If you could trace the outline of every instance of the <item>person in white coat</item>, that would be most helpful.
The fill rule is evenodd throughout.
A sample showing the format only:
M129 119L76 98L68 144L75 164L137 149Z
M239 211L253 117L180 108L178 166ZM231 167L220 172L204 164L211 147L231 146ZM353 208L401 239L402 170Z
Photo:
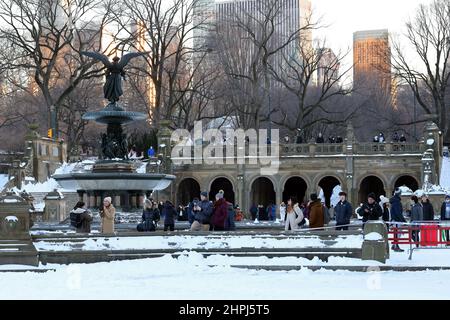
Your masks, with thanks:
M283 201L280 205L280 215L281 221L285 221L286 217L286 206L284 202Z
M286 210L286 214L285 231L293 230L297 230L298 228L299 223L303 220L304 216L302 211L300 208L298 203L294 197L292 197L288 200Z

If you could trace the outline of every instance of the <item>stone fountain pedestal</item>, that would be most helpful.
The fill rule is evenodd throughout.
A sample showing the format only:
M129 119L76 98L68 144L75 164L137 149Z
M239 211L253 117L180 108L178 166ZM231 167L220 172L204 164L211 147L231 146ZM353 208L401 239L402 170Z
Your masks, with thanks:
M8 193L0 198L0 265L9 264L39 266L38 252L32 243L32 239L29 233L31 221L29 212L30 206L24 198Z
M157 172L138 172L135 162L128 159L127 152L127 136L121 125L147 119L147 115L137 112L128 111L118 102L108 104L102 111L89 112L82 116L84 120L90 120L107 125L107 132L102 135L102 159L96 162L89 170L53 175L53 177L64 189L77 191L80 200L85 201L90 208L97 208L102 205L103 197L111 197L115 207L128 211L135 210L141 208L144 197L149 195L154 191L164 190L175 180L175 176Z

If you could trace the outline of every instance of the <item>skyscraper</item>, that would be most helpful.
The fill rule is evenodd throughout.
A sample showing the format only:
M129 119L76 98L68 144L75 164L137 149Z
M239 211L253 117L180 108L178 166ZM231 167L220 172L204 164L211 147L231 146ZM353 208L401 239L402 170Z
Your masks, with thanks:
M363 88L370 89L379 89L383 91L387 94L391 94L392 87L391 64L391 50L389 40L389 33L387 29L371 30L355 32L353 36L353 51L354 73L354 87L359 89Z
M316 49L316 53L319 58L318 62L317 75L316 81L319 86L326 82L337 82L339 78L340 61L332 49L328 48L320 48Z
M311 14L311 4L310 0L206 0L200 0L194 11L194 23L203 22L204 26L195 30L194 35L194 47L198 49L205 45L208 47L213 46L213 40L209 44L208 41L214 38L211 34L213 31L226 32L238 23L248 25L249 29L255 32L264 32L261 27L271 14L273 17L274 31L270 38L271 42L267 45L272 48L284 47L274 58L273 65L279 65L282 61L282 54L286 57L299 57L300 42L306 47L312 50L312 33L310 29L305 27L309 22L309 18ZM249 59L253 58L252 45L246 46L240 38L242 46L237 49L242 50L247 50L246 55ZM297 34L301 28L305 28L300 33L300 40L290 41L293 35ZM242 38L250 38L241 34Z

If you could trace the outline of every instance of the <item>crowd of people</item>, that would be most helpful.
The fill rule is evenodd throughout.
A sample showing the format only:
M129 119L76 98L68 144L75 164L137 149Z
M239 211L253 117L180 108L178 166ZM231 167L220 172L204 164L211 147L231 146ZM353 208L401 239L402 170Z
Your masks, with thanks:
M141 222L137 226L137 231L156 231L159 220L163 219L164 231L175 231L175 220L181 221L185 217L189 222L191 231L232 231L236 229L235 221L243 221L244 215L239 207L226 200L224 191L220 190L215 196L215 202L209 200L207 192L201 192L198 198L194 198L187 207L179 206L178 211L169 200L158 203L151 199L145 199ZM332 227L338 230L348 230L354 216L352 206L347 200L346 192L339 192L339 202L329 209L322 200L314 193L310 195L308 203L300 203L294 195L285 202L281 203L279 209L281 220L284 224L286 231L308 227L312 229L321 230L334 218L337 223ZM355 211L364 224L368 221L381 220L389 226L407 222L404 213L408 216L411 223L435 220L435 213L433 207L427 195L423 193L420 198L414 194L410 199L410 210L404 210L401 200L401 189L397 188L390 199L382 195L377 199L376 193L369 193L366 202L362 203ZM70 213L71 225L80 233L91 233L92 213L87 209L84 202L78 202ZM106 197L100 210L101 226L101 233L110 234L114 233L115 210L111 197ZM251 220L276 220L276 205L272 203L265 207L261 205L252 205L250 209ZM441 207L440 214L440 221L450 221L450 195L447 195ZM412 237L415 242L420 242L420 230L413 230ZM397 245L393 245L392 250L397 251L404 251ZM449 240L449 231L445 231L445 237ZM394 233L394 239L399 237Z
M410 210L404 210L401 200L401 191L398 187L394 193L393 197L389 199L384 196L380 196L380 202L378 202L374 193L369 194L366 203L360 205L360 207L356 210L358 215L362 217L363 222L382 219L387 224L388 228L390 224L397 228L399 224L407 222L404 213L409 217L409 222L414 223L431 221L435 221L435 213L432 205L427 195L423 194L419 197L415 195L410 196ZM446 195L445 199L441 206L440 219L442 221L446 221L450 220L450 195ZM418 243L420 240L420 232L418 227L417 230L412 230L412 240ZM398 244L392 246L393 251L403 251ZM398 238L398 234L394 233L394 243ZM448 230L447 232L446 239L448 239Z
M324 137L322 132L319 132L315 139L315 143L320 144L328 143L333 144L339 144L344 142L343 136L331 134L327 139ZM306 142L303 138L301 134L301 129L293 139L288 134L284 136L283 141L284 144L296 143L297 144L302 144ZM395 131L392 136L392 142L397 143L406 143L406 138L403 133L399 135L397 131ZM385 133L381 132L373 137L373 142L378 143L383 143L387 142L384 134Z
M397 131L395 131L392 137L392 142L397 143L404 143L406 142L406 138L404 134L399 135ZM386 141L385 137L383 132L381 132L373 137L373 142L378 143L385 143Z

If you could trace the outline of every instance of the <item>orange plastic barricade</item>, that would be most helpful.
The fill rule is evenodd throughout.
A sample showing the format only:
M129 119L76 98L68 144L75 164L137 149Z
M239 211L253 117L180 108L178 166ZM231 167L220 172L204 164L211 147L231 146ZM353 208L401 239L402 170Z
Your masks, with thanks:
M437 246L439 241L438 237L439 233L439 226L437 225L421 225L420 230L420 245L426 247L432 247Z

